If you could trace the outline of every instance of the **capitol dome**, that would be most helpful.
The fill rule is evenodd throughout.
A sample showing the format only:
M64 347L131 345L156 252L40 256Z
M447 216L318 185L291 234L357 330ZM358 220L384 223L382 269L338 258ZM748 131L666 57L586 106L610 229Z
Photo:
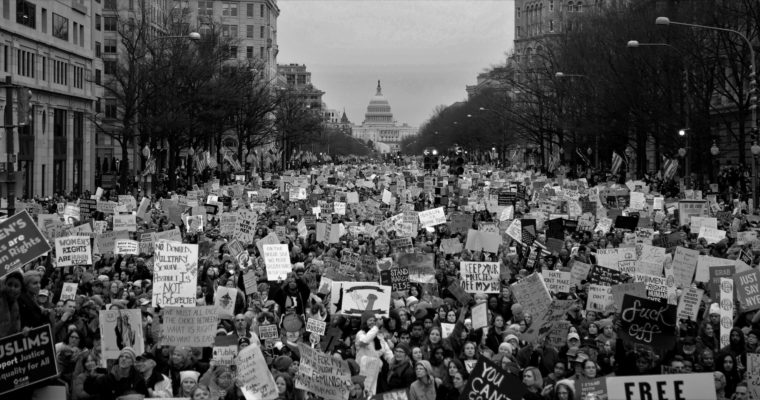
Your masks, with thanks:
M375 96L372 97L367 108L365 115L365 123L393 123L393 116L390 105L387 99L382 95L382 91L379 79Z

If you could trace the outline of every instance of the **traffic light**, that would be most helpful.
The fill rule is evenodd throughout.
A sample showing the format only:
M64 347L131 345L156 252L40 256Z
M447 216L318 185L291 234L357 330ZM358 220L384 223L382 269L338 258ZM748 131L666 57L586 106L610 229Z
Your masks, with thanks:
M20 87L18 93L17 111L17 115L18 125L26 125L30 122L31 118L31 105L32 91L25 87Z
M451 161L449 173L452 175L464 175L464 167L465 161L462 152L461 148L457 148L454 153L455 154L451 157Z

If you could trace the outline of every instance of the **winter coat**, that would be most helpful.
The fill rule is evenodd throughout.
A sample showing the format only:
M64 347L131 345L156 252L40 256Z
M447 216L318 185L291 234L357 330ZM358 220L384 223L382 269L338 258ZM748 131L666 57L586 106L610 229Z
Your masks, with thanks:
M148 393L146 382L133 366L131 367L127 376L121 377L118 373L119 366L116 364L108 374L93 376L89 376L85 379L83 387L87 393L96 394L103 400L114 400L120 396L131 393L140 393L147 397Z
M21 323L19 305L17 301L13 300L3 291L0 295L0 338L6 337L21 331Z

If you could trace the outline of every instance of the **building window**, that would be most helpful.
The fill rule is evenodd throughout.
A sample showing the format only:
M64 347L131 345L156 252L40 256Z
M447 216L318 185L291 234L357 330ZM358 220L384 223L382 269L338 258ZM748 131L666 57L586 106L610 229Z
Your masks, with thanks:
M47 10L44 8L42 8L41 11L41 23L42 31L43 33L47 33Z
M264 25L260 26L260 38L264 38L265 37L264 35L265 31L265 27L263 26Z
M76 66L73 66L73 87L80 89L83 89L84 77L84 68Z
M35 30L36 26L36 6L28 1L18 0L16 6L16 20L18 24L24 25Z
M44 82L47 78L47 58L43 56L42 59L41 65L42 79Z
M101 43L96 41L95 44L95 53L96 57L100 58L102 55L102 51L101 53L102 47Z
M54 13L53 14L52 35L60 39L68 41L69 19L55 13Z
M577 2L574 7L575 12L582 12L582 6L583 8L582 2Z
M249 38L253 38L254 36L254 25L246 25L246 37Z
M109 75L114 75L116 72L117 66L117 62L113 60L105 60L103 64L104 64L104 74Z
M84 31L84 27L83 25L79 25L79 43L80 47L84 47L84 42L85 36Z
M236 46L229 46L228 51L228 58L237 58L238 51L238 47Z
M553 11L554 9L554 0L549 0L549 7L550 11Z
M201 16L213 16L213 1L198 1L198 15Z
M264 16L264 4L260 4L260 17L263 18Z
M107 17L103 17L104 29L106 31L116 31L117 29L117 17L113 16L105 16Z
M116 11L117 9L117 0L105 0L103 7L104 10Z
M73 30L72 28L73 34L73 43L76 44L78 43L79 39L79 34L78 23L74 22L73 23Z
M104 39L104 43L103 52L107 54L113 54L117 52L117 40L115 39Z
M96 69L95 72L95 82L97 85L101 85L102 83L102 78L101 71L100 69Z
M238 4L234 2L224 2L222 5L222 15L224 16L237 17L238 15Z
M573 7L574 5L572 1L571 1L567 3L567 12L573 12Z
M17 49L17 73L21 76L33 78L35 77L35 73L36 55L28 51Z
M246 58L249 59L253 59L254 57L254 47L252 46L247 46L246 49Z
M66 110L54 109L54 137L66 137L66 131L67 127L66 118Z
M96 13L95 18L96 30L99 31L101 31L101 15L97 14Z
M128 6L129 8L129 10L134 10L134 0L129 0Z
M264 59L264 47L260 47L260 52L259 57L262 59Z
M550 32L554 32L554 24L553 20L549 20L549 24Z
M108 118L113 118L113 119L117 118L117 104L115 99L106 99L105 106L105 117Z
M253 18L254 16L254 4L252 3L248 3L246 4L247 12L246 14L248 18Z
M222 25L222 36L225 37L237 38L238 36L237 27L238 29L237 25Z

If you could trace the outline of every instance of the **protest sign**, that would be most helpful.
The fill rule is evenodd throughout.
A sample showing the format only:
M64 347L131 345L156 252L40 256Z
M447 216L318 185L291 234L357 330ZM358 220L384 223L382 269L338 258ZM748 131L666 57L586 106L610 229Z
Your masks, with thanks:
M154 307L161 306L175 306L194 307L196 303L198 263L198 245L181 243L162 240L155 243L155 251L152 302Z
M621 337L629 343L646 345L663 350L672 348L676 339L677 306L665 305L661 302L628 295L624 295L620 318L620 328L618 332Z
M471 229L468 231L465 246L466 250L477 251L484 251L493 253L497 253L500 246L503 240L499 234Z
M449 239L442 239L441 241L440 250L445 254L456 254L462 252L463 246L459 239L455 238Z
M0 232L4 232L0 239L0 277L4 276L47 252L51 251L51 247L26 210L22 211L5 220L0 223Z
M211 365L217 366L218 365L234 365L234 360L238 352L238 337L235 335L222 335L214 337Z
M542 276L547 288L550 292L557 293L569 293L571 285L573 281L571 272L567 272L555 270L545 270L541 272Z
M272 324L259 325L259 338L262 340L273 340L278 338L279 334L277 325Z
M109 231L99 234L95 237L95 253L103 255L114 252L115 247L115 243L117 239L129 239L129 232L125 231Z
M471 308L473 329L475 330L479 329L488 325L487 310L487 303L482 303L477 305L476 305Z
M510 286L516 301L522 305L524 310L534 316L545 315L546 311L549 307L552 301L551 295L547 289L540 274L534 273Z
M392 287L393 292L397 292L407 290L409 289L409 272L407 268L403 267L397 267L395 268L391 268L387 270L380 271L381 284Z
M134 240L126 239L116 239L114 243L114 255L137 255L139 250L139 242Z
M83 236L66 236L55 239L56 259L56 263L57 267L62 267L78 265L92 265L92 255L90 238Z
M267 279L271 281L277 281L287 279L288 274L292 272L292 266L290 262L290 256L287 244L265 244L263 253L267 272Z
M575 383L576 400L589 399L593 399L606 400L607 398L606 378L600 376L599 378L576 380Z
M347 362L316 350L303 343L298 343L298 348L300 355L300 363L298 371L295 376L295 385L297 389L305 390L327 400L347 400L349 396L349 392L352 386L351 375Z
M587 299L586 309L590 311L605 312L610 312L614 311L615 304L611 286L605 286L594 284L590 284L588 288L588 301Z
M500 268L498 262L477 262L461 261L460 265L461 283L464 290L469 293L499 293L501 288L500 281Z
M204 347L213 345L216 334L219 317L216 313L215 306L200 306L198 307L167 307L163 308L163 321L161 325L161 331L159 343L163 346L173 346Z
M449 292L462 304L465 305L469 303L472 298L472 296L466 292L464 290L459 282L455 280L455 281L451 283L448 287Z
M237 289L218 286L214 294L214 305L218 314L223 318L232 318L234 314L234 309L237 298Z
M760 281L760 275L756 269L749 270L733 275L735 290L743 312L752 311L760 309L760 289L758 285Z
M729 345L730 332L733 327L734 309L734 295L733 280L730 278L720 278L720 288L719 292L720 308L720 347L722 348ZM712 297L716 297L714 293Z
M672 279L670 280L664 277L637 273L634 276L634 282L641 282L646 285L647 295L650 299L656 300L661 299L666 299L670 305L677 305L677 299L676 290Z
M106 360L117 360L121 351L124 347L130 347L134 350L136 354L142 354L145 350L143 335L142 315L140 309L128 309L124 310L101 310L99 313L99 323L101 339L102 366L106 366Z
M398 266L407 268L409 272L409 281L413 283L435 283L435 276L434 261L435 255L432 253L404 253L402 254L394 254L394 257Z
M636 399L659 400L684 400L688 399L711 400L716 400L715 380L711 371L704 373L673 374L653 375L623 376L606 377L607 397L612 400L632 400Z
M485 357L480 357L474 367L470 374L470 378L459 396L460 400L482 399L491 398L522 399L527 390L519 378L514 375L509 373L493 362ZM499 395L490 395L488 394L498 394Z
M388 317L389 313L392 288L389 286L380 285L374 282L347 282L333 281L331 289L331 299L333 310L339 313L351 316L360 316L366 312L371 312L377 317Z
M323 336L325 332L327 323L325 321L321 321L313 318L308 318L306 326L306 331L312 333Z
M123 215L113 215L113 231L123 231L134 232L137 230L136 219L135 215L129 214Z
M574 261L571 268L571 275L572 281L576 284L580 284L580 282L588 279L589 272L591 271L592 265L588 264L578 261Z
M42 381L56 377L59 373L56 358L55 341L50 325L46 324L40 327L32 328L27 332L14 334L0 339L0 354L2 374L0 374L0 397L9 398L7 394L16 390L21 389Z
M701 289L690 287L683 291L677 309L677 317L679 320L686 319L696 322L702 298L704 291Z
M244 243L252 243L255 236L255 229L258 217L255 212L240 208L237 212L237 217L232 237Z
M690 286L693 280L699 255L699 251L678 246L675 250L672 263L677 288L685 288Z
M598 265L594 265L589 276L589 282L607 286L613 286L618 284L622 282L621 271L604 267Z
M226 212L219 215L219 229L220 235L227 236L231 236L235 231L239 216L235 213Z
M64 282L60 298L62 301L75 299L78 287L78 283L72 282Z
M274 379L268 367L260 346L255 346L251 345L246 347L241 350L235 359L236 370L237 372L236 381L242 383L238 386L247 400L275 400L278 396L278 390Z
M443 207L438 207L438 208L422 211L418 213L418 215L421 227L426 228L435 226L441 224L446 224L446 219Z
M698 232L698 238L704 238L708 244L712 244L717 243L722 240L726 238L726 231L718 229L711 228L706 226L702 226Z
M709 204L705 201L699 201L683 200L678 202L678 206L679 226L688 225L690 221L693 216L702 217L709 217Z

